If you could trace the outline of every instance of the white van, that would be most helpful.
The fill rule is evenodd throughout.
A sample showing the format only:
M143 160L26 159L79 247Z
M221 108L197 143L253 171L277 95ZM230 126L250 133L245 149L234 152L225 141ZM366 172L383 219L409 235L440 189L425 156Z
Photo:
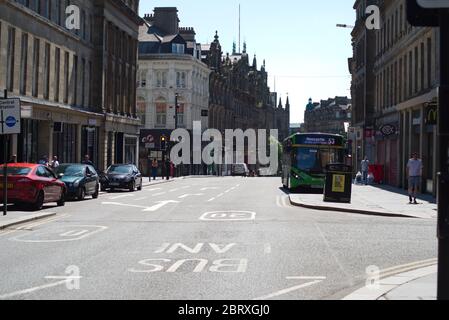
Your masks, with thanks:
M235 176L242 176L246 177L249 176L249 170L246 164L244 163L240 163L242 164L233 164L232 167L232 175Z

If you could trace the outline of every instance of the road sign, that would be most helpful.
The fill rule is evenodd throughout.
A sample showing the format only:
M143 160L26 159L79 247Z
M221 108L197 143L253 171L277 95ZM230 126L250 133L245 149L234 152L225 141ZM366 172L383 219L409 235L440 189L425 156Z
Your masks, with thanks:
M21 130L21 118L20 99L5 99L0 101L0 134L20 134Z
M419 6L426 9L436 9L449 8L449 0L416 0Z
M435 2L439 2L437 1L415 0L407 0L406 3L407 14L407 18L409 22L412 26L422 26L437 27L439 24L439 16L440 10L436 7L430 7L428 3ZM440 1L445 3L449 2L449 1Z

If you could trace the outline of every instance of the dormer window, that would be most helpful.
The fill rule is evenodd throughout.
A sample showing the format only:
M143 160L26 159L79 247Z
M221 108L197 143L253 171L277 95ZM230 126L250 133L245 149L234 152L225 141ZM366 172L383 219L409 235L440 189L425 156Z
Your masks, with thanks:
M185 48L184 44L179 44L173 43L172 46L172 53L175 54L184 54L185 52Z

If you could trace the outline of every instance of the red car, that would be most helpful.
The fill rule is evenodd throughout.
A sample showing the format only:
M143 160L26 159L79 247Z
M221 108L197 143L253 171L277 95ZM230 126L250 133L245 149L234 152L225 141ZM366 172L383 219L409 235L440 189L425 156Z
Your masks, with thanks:
M53 171L42 165L22 163L12 163L7 165L8 189L8 203L13 203L17 205L28 205L34 210L41 210L44 203L56 202L58 206L64 206L65 202L66 188L64 183L57 178ZM3 164L0 168L0 199L3 203L3 189L4 185L3 180Z

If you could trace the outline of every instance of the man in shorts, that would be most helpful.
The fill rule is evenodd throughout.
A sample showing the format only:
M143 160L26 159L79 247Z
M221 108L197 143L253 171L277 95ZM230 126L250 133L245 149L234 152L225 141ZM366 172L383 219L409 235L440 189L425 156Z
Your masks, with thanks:
M410 204L418 204L416 199L417 197L417 193L419 192L420 188L422 173L423 168L422 161L418 157L417 153L413 153L411 158L408 162L406 170L408 179L408 184L409 190L408 188Z

